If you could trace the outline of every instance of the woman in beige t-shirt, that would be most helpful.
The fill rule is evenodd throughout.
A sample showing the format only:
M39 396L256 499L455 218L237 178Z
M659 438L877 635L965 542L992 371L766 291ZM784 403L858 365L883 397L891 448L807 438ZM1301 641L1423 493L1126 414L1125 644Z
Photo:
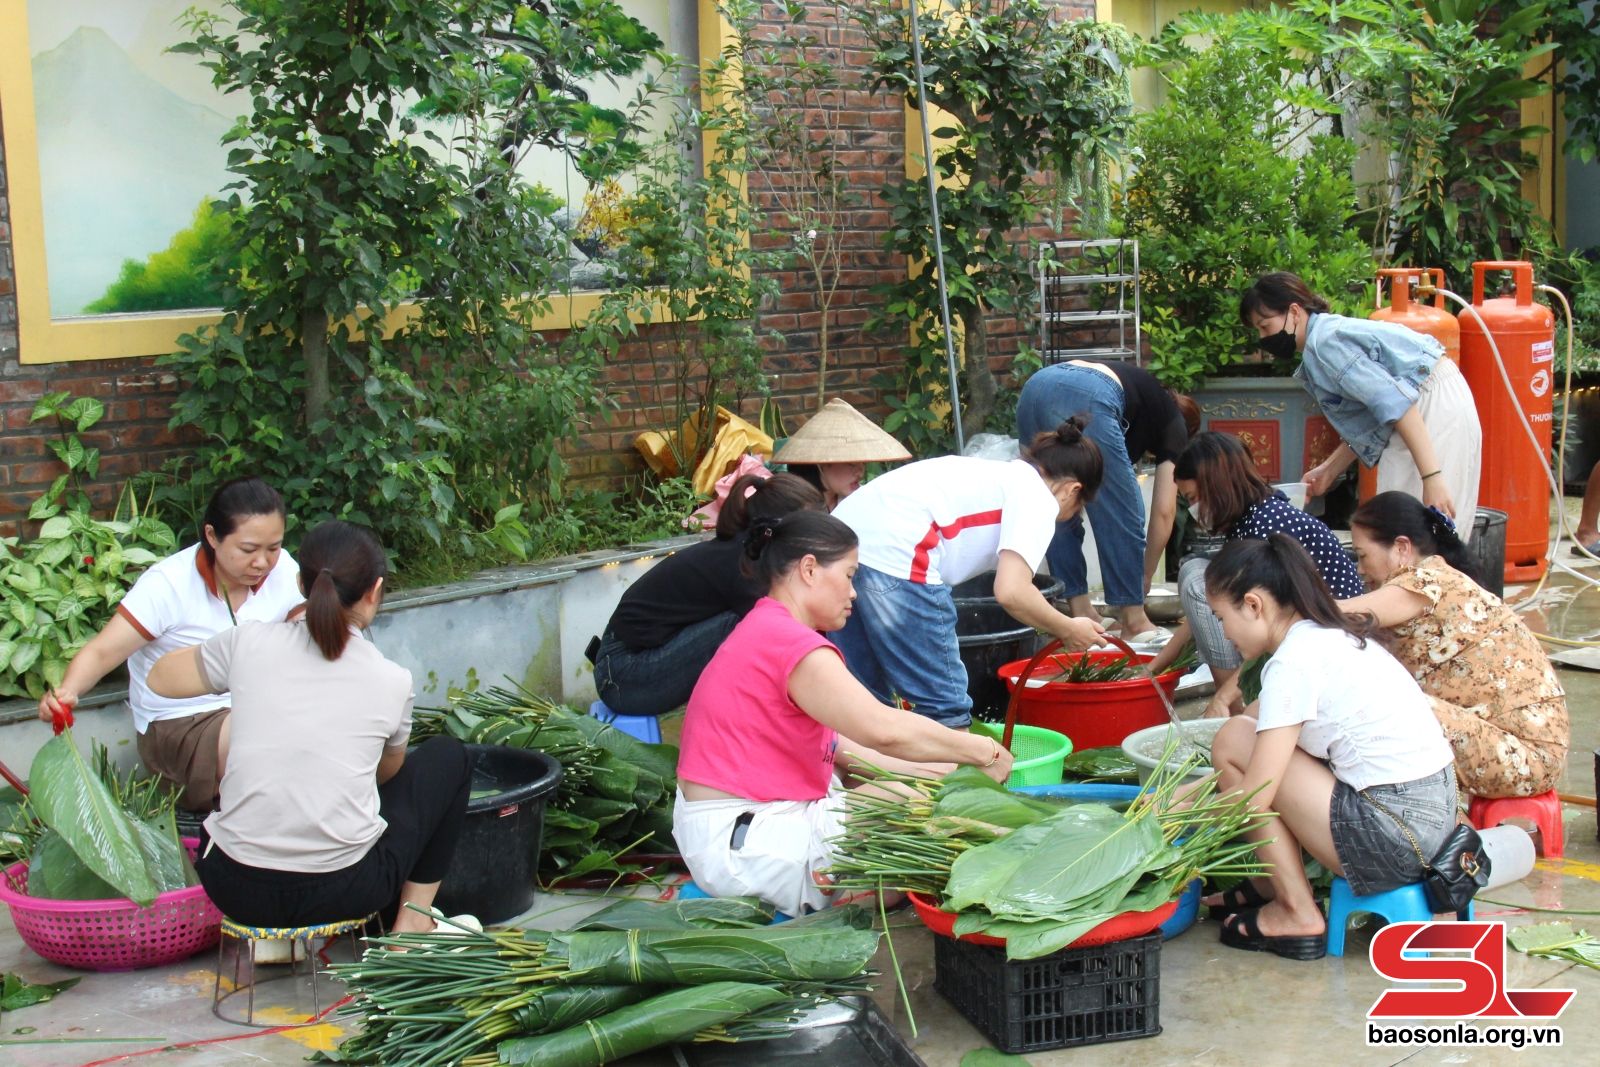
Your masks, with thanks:
M208 838L196 867L209 896L231 918L246 925L288 927L359 917L401 902L390 929L400 932L432 929L429 909L452 857L465 813L471 772L465 750L454 738L433 737L408 755L413 682L409 671L387 660L360 634L378 610L387 568L384 550L369 529L341 522L326 522L309 533L300 549L300 584L308 599L304 618L293 622L243 623L193 647L163 655L148 675L152 690L172 698L231 690L230 751L220 786L220 809L204 823Z
M1541 645L1521 619L1497 597L1481 588L1462 568L1471 568L1465 550L1448 519L1406 493L1387 491L1365 502L1352 517L1352 534L1363 574L1378 587L1372 592L1340 604L1347 611L1369 612L1391 633L1392 651L1433 700L1434 711L1455 751L1457 776L1464 791L1480 797L1527 797L1554 790L1564 770L1570 738L1570 722L1563 689Z

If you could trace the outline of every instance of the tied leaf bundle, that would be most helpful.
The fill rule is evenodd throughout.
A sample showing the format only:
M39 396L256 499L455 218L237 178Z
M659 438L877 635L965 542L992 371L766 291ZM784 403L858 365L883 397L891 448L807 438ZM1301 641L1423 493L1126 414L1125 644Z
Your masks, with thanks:
M418 739L443 732L467 742L504 745L542 751L561 762L564 773L553 804L547 808L543 828L540 875L547 885L603 873L619 876L638 867L623 860L629 852L676 852L671 836L671 815L676 786L676 747L642 742L598 720L538 696L508 679L509 686L453 695L450 708L417 710L413 733Z
M349 1012L361 1016L362 1031L322 1058L339 1063L489 1066L497 1064L596 1065L661 1044L684 1040L735 1041L775 1036L802 1011L818 1001L865 991L866 966L879 940L861 909L847 906L775 927L729 925L770 919L771 911L755 901L691 901L668 904L634 900L615 904L581 924L587 928L560 934L518 929L484 934L444 933L406 934L377 939L361 961L333 968L355 996ZM607 929L628 922L642 924L631 929Z
M963 768L937 783L911 778L898 779L911 795L902 801L852 795L847 800L846 831L834 843L836 858L831 872L838 884L858 888L894 887L940 898L945 910L956 913L955 933L980 933L1006 939L1009 959L1032 959L1060 950L1106 920L1127 911L1148 911L1173 899L1196 877L1241 877L1263 873L1252 842L1239 840L1245 830L1270 816L1255 813L1249 797L1240 794L1218 797L1214 777L1193 788L1179 807L1175 795L1198 760L1177 761L1175 743L1168 746L1160 769L1125 813L1106 805L1012 796L981 774Z
M1137 766L1119 746L1107 746L1071 752L1064 760L1063 776L1089 782L1108 783L1137 783Z

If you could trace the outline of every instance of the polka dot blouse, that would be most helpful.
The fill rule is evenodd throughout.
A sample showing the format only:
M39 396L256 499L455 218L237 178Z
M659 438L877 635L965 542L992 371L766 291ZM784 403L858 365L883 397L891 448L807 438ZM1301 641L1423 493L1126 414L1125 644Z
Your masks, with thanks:
M1285 494L1274 489L1270 497L1250 507L1226 534L1228 540L1266 539L1273 533L1285 533L1296 539L1308 552L1336 599L1345 599L1362 595L1366 590L1355 564L1333 533L1322 521L1289 504Z

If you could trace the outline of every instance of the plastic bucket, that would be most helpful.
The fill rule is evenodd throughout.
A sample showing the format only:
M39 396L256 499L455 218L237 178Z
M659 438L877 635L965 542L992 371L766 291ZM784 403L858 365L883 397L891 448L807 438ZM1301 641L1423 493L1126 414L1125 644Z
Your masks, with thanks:
M1148 678L1140 675L1120 682L1076 683L1044 680L1069 669L1083 657L1100 664L1123 657L1121 651L1093 651L1086 653L1057 653L1048 657L1030 673L1029 681L1019 689L1018 680L1030 661L1021 659L1003 665L997 673L1018 702L1017 722L1051 729L1069 736L1077 750L1120 745L1132 732L1170 722L1164 704ZM1176 671L1159 675L1156 680L1171 700L1183 673ZM1154 655L1136 655L1137 662L1150 662Z
M1013 729L1010 748L1014 761L1012 771L1005 784L1009 788L1044 785L1059 785L1062 780L1064 759L1074 750L1071 740L1059 733L1047 729L1017 724ZM980 733L1001 741L1004 730L999 724L973 722L972 732Z
M555 759L541 752L511 747L470 744L466 746L473 767L471 797L452 863L439 891L435 906L447 914L470 913L486 925L506 921L528 910L534 901L545 807L561 780L562 768Z
M1508 515L1505 511L1478 506L1473 523L1471 539L1466 547L1477 571L1477 579L1483 588L1499 597L1504 591Z
M1128 736L1122 743L1123 752L1136 764L1141 785L1147 782L1154 774L1160 758L1146 755L1147 747L1159 744L1164 747L1174 727L1164 719L1162 723ZM1214 740L1216 734L1228 719L1197 719L1184 722L1185 737L1191 740L1202 740L1208 743ZM1187 780L1198 781L1210 776L1214 769L1208 766L1200 766L1191 771Z
M998 678L998 672L1003 665L1014 660L1030 658L1038 649L1044 638L1030 626L995 633L958 637L959 653L967 672L967 690L973 702L972 714L979 719L993 722L1004 718L1008 696L1007 686Z

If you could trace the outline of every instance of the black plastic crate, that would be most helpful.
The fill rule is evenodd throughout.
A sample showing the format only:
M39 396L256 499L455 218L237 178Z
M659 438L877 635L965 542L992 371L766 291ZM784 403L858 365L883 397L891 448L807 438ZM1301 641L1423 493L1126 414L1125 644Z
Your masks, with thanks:
M1004 949L935 936L935 988L1004 1053L1017 1054L1159 1035L1159 966L1162 938L1158 932L1138 938L1061 952L1033 960L1007 961Z

